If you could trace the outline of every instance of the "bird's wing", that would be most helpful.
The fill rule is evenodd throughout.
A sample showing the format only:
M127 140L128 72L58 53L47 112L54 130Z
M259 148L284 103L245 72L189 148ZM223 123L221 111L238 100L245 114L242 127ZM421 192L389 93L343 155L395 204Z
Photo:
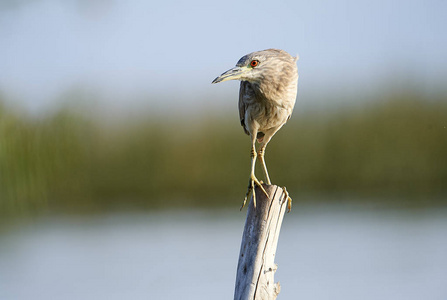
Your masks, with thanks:
M249 136L249 132L245 126L245 114L247 107L247 101L246 97L249 97L252 91L247 81L241 81L239 95L239 104L238 102L239 108L239 113L241 126L243 127L244 131Z

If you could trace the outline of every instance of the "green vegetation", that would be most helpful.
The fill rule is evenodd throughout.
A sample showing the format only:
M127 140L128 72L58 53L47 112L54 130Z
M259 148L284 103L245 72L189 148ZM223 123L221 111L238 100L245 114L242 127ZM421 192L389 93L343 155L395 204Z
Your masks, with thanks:
M147 116L149 120L105 126L91 118L67 109L46 117L38 119L13 111L0 102L0 215L9 217L53 211L72 212L93 212L125 208L143 208L224 205L238 207L245 193L249 172L249 140L238 124L236 117L212 116L199 120L178 121ZM277 184L287 186L293 197L307 202L316 199L312 195L322 195L329 200L345 196L352 199L404 199L409 202L426 205L447 203L447 98L429 99L412 96L396 96L359 106L330 113L320 111L303 113L297 111L292 119L275 137L267 149L266 158L272 180Z

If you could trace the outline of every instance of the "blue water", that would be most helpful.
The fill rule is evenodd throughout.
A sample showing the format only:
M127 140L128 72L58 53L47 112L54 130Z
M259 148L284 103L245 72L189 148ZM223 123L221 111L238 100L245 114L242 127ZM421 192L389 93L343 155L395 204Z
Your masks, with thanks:
M57 217L43 219L34 223L15 228L0 236L0 300L41 299L232 299L237 261L245 214L236 209L228 211L161 212L145 214L117 214L92 218ZM447 300L447 209L414 212L352 209L346 208L296 208L285 216L278 246L276 261L279 267L275 277L282 287L278 299L342 299Z

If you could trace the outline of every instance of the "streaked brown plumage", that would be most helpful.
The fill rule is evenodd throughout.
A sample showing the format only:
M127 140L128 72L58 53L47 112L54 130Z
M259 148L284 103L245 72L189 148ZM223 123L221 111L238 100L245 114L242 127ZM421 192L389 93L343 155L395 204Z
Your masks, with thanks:
M240 80L239 103L239 110L240 120L245 132L251 136L252 144L251 154L252 160L252 165L248 190L244 201L244 205L251 191L255 202L254 184L258 185L263 192L267 194L260 181L255 177L255 162L257 156L262 164L266 183L271 184L264 158L265 148L275 133L290 119L296 100L298 80L298 72L296 64L297 58L293 57L285 51L276 49L268 49L251 53L244 56L239 60L235 67L225 72L214 80L213 84L228 80ZM257 152L255 145L256 140L260 145ZM289 196L289 209L290 211L291 200Z

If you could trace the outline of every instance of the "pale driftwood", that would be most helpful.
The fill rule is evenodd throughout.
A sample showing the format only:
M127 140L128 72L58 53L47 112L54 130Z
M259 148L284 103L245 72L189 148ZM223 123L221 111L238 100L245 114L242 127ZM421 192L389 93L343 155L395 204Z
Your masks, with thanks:
M282 188L274 185L263 185L269 195L270 199L256 186L256 209L253 205L253 198L249 203L245 225L242 240L237 271L234 300L272 300L276 298L280 290L279 282L275 284L274 280L274 276L277 266L274 262L278 239L282 222L287 205L287 200Z

